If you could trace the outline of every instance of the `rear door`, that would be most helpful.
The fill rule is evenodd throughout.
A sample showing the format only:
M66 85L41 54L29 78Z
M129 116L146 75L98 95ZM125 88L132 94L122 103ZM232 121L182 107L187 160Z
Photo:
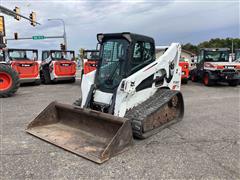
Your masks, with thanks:
M75 76L76 72L76 63L74 61L68 60L58 60L53 62L54 66L54 73L58 76Z
M37 60L37 51L33 50L14 49L9 49L8 53L8 57L11 63L12 68L16 70L19 74L19 77L22 78L26 78L28 79L35 78L39 77L39 63L35 60Z
M15 60L17 61L12 61L12 68L16 70L19 74L20 78L37 78L39 75L39 65L36 61L28 60Z

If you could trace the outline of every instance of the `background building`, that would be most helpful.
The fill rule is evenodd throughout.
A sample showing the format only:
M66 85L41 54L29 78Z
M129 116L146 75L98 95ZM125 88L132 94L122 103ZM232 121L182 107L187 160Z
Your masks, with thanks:
M194 60L196 56L197 55L189 51L182 49L180 59L180 61L185 61L189 62L190 66L194 64ZM156 46L156 58L158 58L167 50L168 46Z

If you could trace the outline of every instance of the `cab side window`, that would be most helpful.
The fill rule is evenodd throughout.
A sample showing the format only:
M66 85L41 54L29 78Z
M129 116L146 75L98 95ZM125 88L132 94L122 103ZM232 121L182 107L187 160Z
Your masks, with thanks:
M150 42L146 42L144 43L143 58L144 63L145 62L152 61L154 58L154 49L153 44L149 43Z
M133 59L132 63L134 64L138 64L142 62L143 58L143 52L142 54L143 50L143 42L138 42L136 43L135 43L133 55Z
M135 43L133 53L133 58L131 62L131 73L133 73L139 70L143 67L149 64L154 61L154 46L153 44L148 42L143 42L139 41Z

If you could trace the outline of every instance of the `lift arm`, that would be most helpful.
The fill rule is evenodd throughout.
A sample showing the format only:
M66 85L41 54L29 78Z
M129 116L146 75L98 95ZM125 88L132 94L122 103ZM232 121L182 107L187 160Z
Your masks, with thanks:
M161 85L170 89L180 90L181 70L179 66L179 60L181 52L181 45L177 43L172 43L170 47L166 50L166 52L155 61L130 76L124 80L122 80L121 86L120 86L123 91L127 93L133 93L136 91L136 87L144 80L148 78L150 76L156 74L154 78L158 77L159 78L164 78L164 83ZM174 83L175 87L174 89L173 85Z

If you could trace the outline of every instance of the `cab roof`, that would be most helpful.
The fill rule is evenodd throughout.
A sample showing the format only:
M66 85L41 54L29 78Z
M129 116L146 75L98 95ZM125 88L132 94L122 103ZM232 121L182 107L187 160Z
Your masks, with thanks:
M117 38L115 39L120 38L124 38L128 40L130 42L134 41L132 40L139 41L144 41L154 43L154 39L150 37L143 35L127 32L124 32L120 33L106 33L102 34L104 33L97 34L97 38L100 44L102 41L102 40L106 38L106 39Z
M230 49L228 48L202 48L199 50L210 51L230 51Z
M47 51L50 52L48 51L53 52L51 51L58 52L75 52L72 50L68 50L64 51L60 50L42 50L42 52L46 51L45 52Z
M84 52L99 52L99 50L93 50L88 49L84 50Z
M39 51L36 49L22 49L12 48L8 48L7 51Z

